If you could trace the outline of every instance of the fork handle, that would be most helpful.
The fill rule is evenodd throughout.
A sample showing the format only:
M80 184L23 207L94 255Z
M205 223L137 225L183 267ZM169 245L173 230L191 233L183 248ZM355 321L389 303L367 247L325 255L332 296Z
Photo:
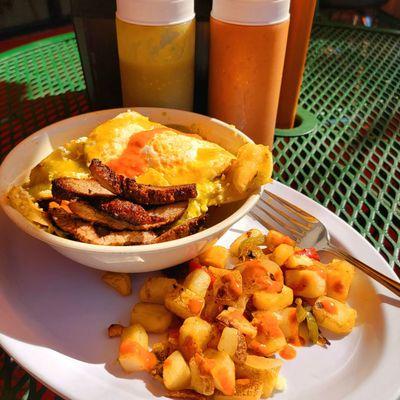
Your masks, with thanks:
M380 283L395 294L400 297L400 283L392 279L381 273L369 266L342 250L330 244L328 248L324 249L342 258L351 263L372 278Z

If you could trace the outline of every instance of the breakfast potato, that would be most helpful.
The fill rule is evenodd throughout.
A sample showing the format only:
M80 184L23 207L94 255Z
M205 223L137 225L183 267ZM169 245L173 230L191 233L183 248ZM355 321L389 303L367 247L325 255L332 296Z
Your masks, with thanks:
M211 365L210 372L214 382L215 388L221 391L223 394L231 396L235 393L235 365L231 358L230 358L228 354L222 351L218 351L213 349L207 349L204 354L205 357L214 361Z
M131 324L137 323L141 324L147 332L156 333L165 333L171 324L172 320L172 316L171 312L167 310L164 306L159 304L143 303L137 303L133 308L131 315Z
M180 390L189 389L191 382L191 374L190 369L188 365L182 355L179 351L175 351L164 361L163 366L163 382L165 386L168 390Z
M148 347L149 341L148 335L145 329L141 324L137 323L136 323L128 327L125 327L122 331L121 337L121 341L128 340L130 340L138 343L145 349L149 348Z
M297 314L296 307L287 307L287 308L274 312L274 315L278 318L279 326L283 333L287 341L294 344L299 344L299 324L297 320Z
M142 326L138 324L134 324L134 325L124 329L121 338L118 361L125 372L130 373L140 371L149 371L155 367L157 360L154 354L148 351L148 337L146 332Z
M303 269L297 270L286 270L285 275L285 281L286 285L292 289L295 296L300 296L308 298L316 298L325 294L326 294L326 274L323 270L317 269L313 270L309 269Z
M127 296L131 295L132 291L131 278L129 274L125 273L105 272L102 276L101 280L114 289L123 296Z
M230 307L226 310L223 310L217 317L216 319L226 325L235 328L246 337L252 339L257 335L257 328L250 323L243 315L243 312L232 307Z
M242 243L246 240L250 238L252 238L260 242L258 243L262 244L264 240L264 235L260 230L256 229L252 229L240 235L231 245L229 251L232 256L237 257L239 256L239 250Z
M207 345L207 348L218 349L218 344L220 340L224 326L222 323L221 325L218 321L211 324L212 328L210 340Z
M204 298L211 282L211 278L209 274L203 269L196 269L188 274L183 284L183 286L195 293L202 298Z
M207 365L203 365L208 361L206 359L198 354L196 354L196 357L192 357L189 362L189 366L191 375L191 389L201 394L206 396L210 396L214 393L215 387L213 378L208 370Z
M122 325L118 324L111 324L108 328L108 335L110 338L119 337L121 336L124 329L124 328Z
M328 296L343 302L347 299L350 287L353 279L354 273L354 266L348 262L343 260L338 260L334 259L331 263L327 265L327 294Z
M357 316L357 312L348 305L328 296L321 296L316 301L312 309L313 314L319 326L337 334L346 334L352 331L355 325Z
M264 243L272 253L275 249L277 247L281 244L287 244L291 246L295 246L295 241L290 238L290 237L279 232L275 230L269 230L268 234L265 237L265 241Z
M314 265L314 260L309 257L305 255L297 254L293 254L286 260L284 265L285 267L290 269L301 268L310 267Z
M254 307L259 310L271 311L275 311L283 309L289 306L293 303L293 290L287 286L284 285L281 292L277 293L271 293L267 291L258 291L254 293L252 299Z
M192 357L198 352L200 353L206 348L211 336L212 327L208 322L204 320L199 317L188 317L183 323L179 330L179 347L186 360L188 360Z
M230 327L225 327L222 332L217 348L219 351L223 351L227 353L231 358L233 358L237 350L239 341L239 333L237 329Z
M203 309L205 302L204 298L203 298L196 293L191 290L180 285L175 285L174 290L168 293L165 299L165 307L172 312L178 316L184 319L194 316L199 316Z
M264 258L245 261L237 266L237 269L242 273L243 291L244 294L252 294L258 291L265 290L276 293L281 292L284 284L283 274L281 268L274 262L265 257Z
M246 308L251 296L247 294L242 294L236 301L232 302L232 307L233 307L243 312L244 312Z
M230 306L234 306L243 294L242 277L241 273L237 270L228 270L226 273L216 278L212 288L213 290L213 295L216 303Z
M253 313L252 323L257 329L257 336L248 343L248 348L257 354L266 357L270 356L284 348L287 343L284 333L280 328L278 319L276 315L269 311L257 311Z
M205 320L211 322L220 314L224 307L222 304L218 304L215 300L214 296L213 291L209 290L206 295L205 300L205 304L201 314L201 317Z
M177 284L176 280L160 276L154 277L149 277L142 286L139 293L139 298L141 302L160 304L164 305L164 300L167 293L173 290L175 284Z
M229 250L222 246L212 246L206 250L206 251L199 255L198 259L200 264L206 266L212 266L216 268L225 268L229 257Z
M252 381L247 378L242 379L236 379L236 390L234 395L225 395L219 392L215 393L213 399L216 400L258 400L261 398L263 391L263 383L260 381Z
M236 161L234 162L227 175L227 179L231 182L238 193L244 193L253 190L270 181L273 167L272 155L267 146L259 145L252 143L247 143L239 148Z
M229 327L225 327L222 332L217 346L217 350L226 352L232 359L236 363L243 363L247 355L247 343L245 337L237 329Z
M275 248L270 257L270 259L276 263L280 266L283 266L288 259L293 255L295 251L293 246L290 245L285 243L282 243Z
M239 378L247 378L253 381L261 381L263 385L262 397L266 398L270 396L273 391L278 378L279 372L282 365L282 361L278 359L262 357L254 355L248 355L244 363L236 366L236 373Z
M233 270L227 269L223 269L210 266L209 268L208 266L208 271L212 276L216 278L221 277L231 272Z

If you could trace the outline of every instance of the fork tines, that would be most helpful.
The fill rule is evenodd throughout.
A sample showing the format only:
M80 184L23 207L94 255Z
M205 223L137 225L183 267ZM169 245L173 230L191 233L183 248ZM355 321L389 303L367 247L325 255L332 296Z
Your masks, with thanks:
M268 191L264 190L258 203L250 213L256 220L269 229L274 229L279 231L283 231L298 241L305 233L309 231L318 220L303 210L278 196Z

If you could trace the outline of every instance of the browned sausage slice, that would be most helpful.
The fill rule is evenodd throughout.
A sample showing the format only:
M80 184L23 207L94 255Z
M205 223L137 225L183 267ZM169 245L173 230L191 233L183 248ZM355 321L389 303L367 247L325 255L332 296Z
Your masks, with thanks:
M103 235L100 235L93 225L76 217L64 208L54 202L49 204L49 214L56 225L63 231L69 234L79 241L86 243L99 245L116 246L121 246L143 244L151 243L157 236L152 231L130 231L108 232Z
M191 184L171 186L158 186L138 184L135 179L127 178L117 174L107 166L97 159L93 159L89 167L93 177L105 188L122 197L139 204L148 205L157 205L168 204L188 200L197 196L196 184Z
M113 193L106 189L101 185L94 179L82 179L62 177L63 178L57 178L52 181L52 194L55 199L64 200L68 200L78 198L114 198L115 196Z
M158 243L165 242L182 238L197 233L204 225L206 221L206 215L201 215L201 216L187 220L183 224L173 227L162 234L155 239L152 243Z

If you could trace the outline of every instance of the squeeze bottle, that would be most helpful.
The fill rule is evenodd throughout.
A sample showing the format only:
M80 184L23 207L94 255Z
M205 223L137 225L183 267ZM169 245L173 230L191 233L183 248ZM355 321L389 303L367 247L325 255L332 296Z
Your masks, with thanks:
M268 145L272 147L286 47L289 24L289 10L290 0L214 0L211 14L210 25L209 96L209 115L234 125L245 133L257 143Z
M142 106L176 108L186 110L193 110L195 42L194 0L117 0L116 23L117 38L123 102L124 106Z

